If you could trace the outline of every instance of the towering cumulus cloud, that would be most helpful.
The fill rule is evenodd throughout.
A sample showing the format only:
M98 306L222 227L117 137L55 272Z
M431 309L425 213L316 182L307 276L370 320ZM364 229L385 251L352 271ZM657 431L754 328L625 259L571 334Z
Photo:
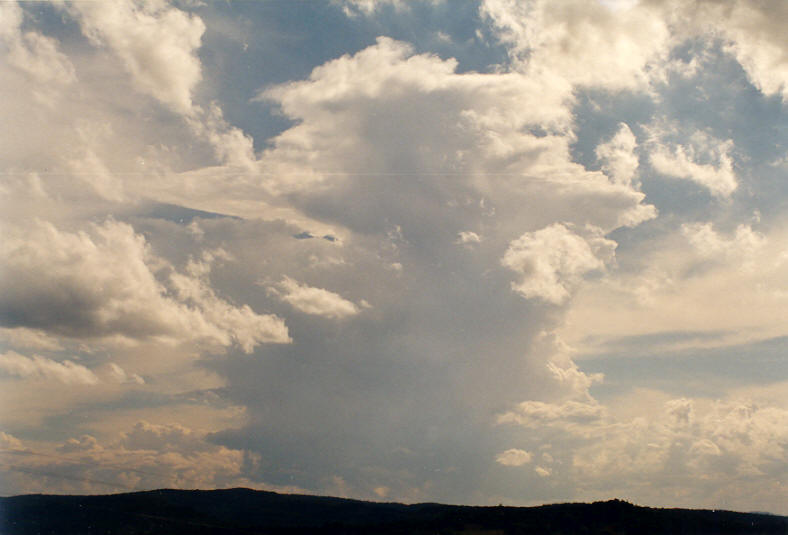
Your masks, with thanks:
M787 512L779 499L786 474L786 337L785 174L788 169L786 8L778 3L650 0L570 0L231 2L124 0L115 2L0 3L0 138L0 473L3 492L100 492L161 487L251 487L391 500L523 504L618 497L646 504Z

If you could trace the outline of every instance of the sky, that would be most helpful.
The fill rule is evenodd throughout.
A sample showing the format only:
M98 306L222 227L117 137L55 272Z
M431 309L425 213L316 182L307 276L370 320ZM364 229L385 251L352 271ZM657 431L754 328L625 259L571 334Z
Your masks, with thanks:
M160 488L252 488L387 501L523 505L618 498L644 505L788 513L788 39L788 2L760 0L442 0L212 1L0 2L0 457L0 493L109 493Z

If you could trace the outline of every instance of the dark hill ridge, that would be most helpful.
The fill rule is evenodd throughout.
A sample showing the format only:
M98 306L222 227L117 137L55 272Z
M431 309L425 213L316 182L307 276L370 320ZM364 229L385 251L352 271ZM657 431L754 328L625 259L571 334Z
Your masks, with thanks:
M244 489L205 491L163 490L99 496L28 495L0 499L0 533L4 535L82 535L115 534L188 535L269 534L273 535L322 534L565 534L788 534L788 517L763 514L681 509L657 509L637 506L618 500L588 504L560 504L535 507L490 507L458 506L426 503L411 505L369 502L329 497L282 494Z

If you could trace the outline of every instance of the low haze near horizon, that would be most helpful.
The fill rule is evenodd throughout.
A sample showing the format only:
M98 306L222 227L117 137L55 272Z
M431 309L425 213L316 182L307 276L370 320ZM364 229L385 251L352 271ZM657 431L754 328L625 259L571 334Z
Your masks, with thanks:
M0 494L112 492L161 488L252 488L390 501L524 505L619 498L646 505L788 512L788 210L788 3L775 1L367 0L225 2L120 0L111 2L0 2L0 233Z

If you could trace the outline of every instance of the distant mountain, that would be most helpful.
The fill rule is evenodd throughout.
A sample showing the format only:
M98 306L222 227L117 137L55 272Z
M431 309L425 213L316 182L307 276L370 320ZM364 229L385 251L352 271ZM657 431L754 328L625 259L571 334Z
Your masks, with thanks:
M0 498L0 533L4 535L139 535L209 535L252 534L280 535L399 534L540 534L606 534L788 534L788 517L764 514L678 509L659 509L637 506L618 500L588 504L561 504L536 507L480 507L447 505L428 503L411 505L369 502L329 497L281 494L239 488L207 491L165 490L98 496L31 495Z

